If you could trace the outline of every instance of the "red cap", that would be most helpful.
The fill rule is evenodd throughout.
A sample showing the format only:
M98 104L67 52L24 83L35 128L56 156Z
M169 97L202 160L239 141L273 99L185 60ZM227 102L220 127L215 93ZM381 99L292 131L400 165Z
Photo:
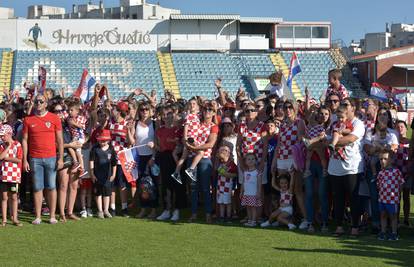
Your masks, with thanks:
M98 142L99 141L110 141L111 139L111 135L109 130L105 129L101 131L96 138Z
M129 108L127 103L123 101L119 101L121 102L118 102L116 107L117 107L118 110L127 112Z

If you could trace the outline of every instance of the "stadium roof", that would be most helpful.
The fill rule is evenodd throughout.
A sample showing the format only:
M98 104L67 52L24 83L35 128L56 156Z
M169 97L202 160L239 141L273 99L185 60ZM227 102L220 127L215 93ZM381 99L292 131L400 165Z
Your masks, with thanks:
M391 49L388 50L376 51L361 55L355 56L351 59L355 62L363 62L375 60L379 60L391 57L398 56L411 53L414 53L414 45L412 46L408 46Z
M232 14L171 14L171 19L174 20L240 20L240 15Z
M241 17L240 20L241 23L278 23L283 22L283 20L282 18L268 17Z
M395 67L407 70L408 71L413 71L414 69L414 64L394 64L393 67Z

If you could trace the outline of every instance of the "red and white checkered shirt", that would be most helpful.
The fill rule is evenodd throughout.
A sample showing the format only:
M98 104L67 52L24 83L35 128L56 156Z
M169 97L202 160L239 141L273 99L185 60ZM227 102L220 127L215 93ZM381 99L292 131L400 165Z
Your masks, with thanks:
M298 135L298 124L299 120L295 120L292 124L289 125L285 122L282 123L280 127L279 140L279 144L278 151L276 151L279 160L283 160L288 159L292 157L292 151L291 147L297 143L299 142L297 135Z
M280 191L280 200L279 202L281 206L292 206L293 200L293 195L287 191Z
M127 136L128 128L127 130L128 121L124 120L120 122L111 121L109 125L109 128L111 135L112 140L111 143L117 155L119 151L129 147L129 145L127 141ZM119 160L118 159L117 164L121 164Z
M87 120L85 116L79 115L75 118L75 122L81 126L80 128L72 126L69 127L70 132L72 137L72 140L84 140L85 138L85 134L86 124ZM72 119L69 116L68 120Z
M233 185L233 183L232 178L227 178L219 174L218 177L217 186L217 194L231 193ZM229 173L237 173L237 166L232 161L228 161L230 162L224 164L220 164L218 171L220 168L224 168L225 171Z
M241 121L239 131L240 132L242 139L242 143L241 148L243 155L247 154L248 153L252 153L256 154L259 161L262 159L263 155L263 146L262 133L267 130L266 129L264 122L260 121L257 123L256 127L252 130L249 129L245 121Z
M339 99L342 100L349 97L349 93L343 84L340 84L340 85L339 89L335 89L329 86L326 90L326 91L325 95L328 96L331 94L335 94L338 95Z
M188 113L185 119L184 125L187 126L187 138L192 138L196 141L198 135L198 131L200 126L200 115L198 114L196 114ZM194 145L198 145L197 143Z
M409 141L408 139L404 140L401 140L396 153L395 156L395 165L402 173L403 177L406 177L408 173L409 157L409 150L410 146Z
M364 120L364 123L366 128L366 132L367 132L374 129L375 125L375 120L373 120L366 118L368 119Z
M212 122L208 124L202 123L200 123L195 140L197 145L201 145L205 144L208 140L209 137L212 132L217 133L218 133L218 128L216 124ZM211 148L204 151L204 155L203 158L211 158L212 150Z
M400 186L404 183L404 179L400 170L396 168L385 169L380 171L377 177L377 184L379 195L379 202L386 204L399 204L400 192Z
M1 161L1 181L3 182L16 183L20 183L21 181L21 167L22 169L21 163L14 163L6 161L2 160L4 161ZM14 141L10 147L7 154L7 157L12 158L17 158L21 160L23 157L23 152L21 144L18 141ZM0 147L0 153L2 153L6 147L3 143Z
M341 122L343 121L336 121L332 126L332 131L335 132L340 132L346 129L353 131L353 126L351 121ZM345 160L346 158L346 152L345 148L342 147L334 151L333 155L331 156L335 159L340 160Z
M306 129L306 134L309 139L312 139L318 137L321 133L325 132L325 127L324 129L323 125L316 125Z

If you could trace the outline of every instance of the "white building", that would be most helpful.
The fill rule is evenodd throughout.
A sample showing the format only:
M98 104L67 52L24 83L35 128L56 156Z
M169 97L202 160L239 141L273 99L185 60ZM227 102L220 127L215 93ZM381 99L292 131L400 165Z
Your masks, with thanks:
M51 19L169 19L171 14L180 14L180 10L167 8L161 6L157 4L152 4L148 3L144 0L119 0L119 6L115 7L104 7L104 1L100 0L98 4L94 4L91 0L88 4L73 5L70 13L64 13L45 15Z
M50 16L63 16L66 12L65 8L52 6L40 5L33 5L28 7L28 13L27 18L30 19L48 18Z
M10 8L0 7L0 19L10 19L14 17L14 9Z

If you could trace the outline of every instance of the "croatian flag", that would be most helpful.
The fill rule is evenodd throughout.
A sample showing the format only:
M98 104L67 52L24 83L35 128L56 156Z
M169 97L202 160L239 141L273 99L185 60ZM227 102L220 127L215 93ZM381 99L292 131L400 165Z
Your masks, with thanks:
M45 91L46 87L46 80L47 72L45 68L41 66L40 66L38 70L38 79L39 83L38 84L37 94L39 94L43 95Z
M118 153L118 158L121 163L122 169L126 179L129 182L136 181L138 178L138 162L139 160L138 147L131 147L133 148L126 149L119 152Z
M370 91L370 95L375 98L379 100L384 102L388 102L389 99L392 99L395 103L399 104L401 99L405 96L403 95L409 92L409 91L405 89L400 89L394 88L390 86L386 86L378 83L372 83L372 85Z
M76 97L78 97L84 102L88 101L91 97L92 95L90 92L92 87L96 84L96 80L91 76L89 74L87 69L84 69L82 75L80 83L77 90L75 91L73 95Z
M299 61L295 52L293 52L292 57L290 63L289 71L289 75L287 81L287 85L291 90L293 78L299 73L301 72L300 62Z

